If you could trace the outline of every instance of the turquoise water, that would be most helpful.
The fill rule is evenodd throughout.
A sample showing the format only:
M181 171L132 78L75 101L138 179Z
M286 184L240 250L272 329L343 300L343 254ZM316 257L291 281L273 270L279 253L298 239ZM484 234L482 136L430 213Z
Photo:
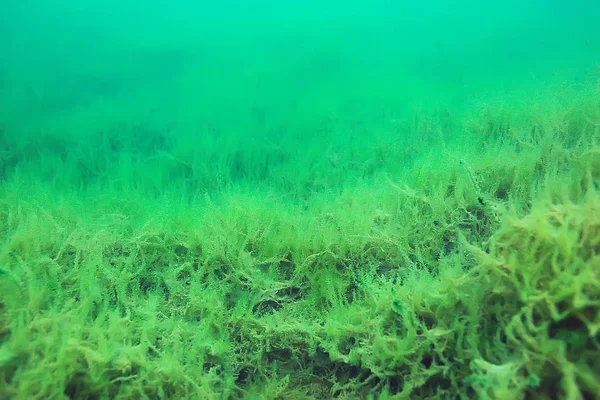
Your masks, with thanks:
M183 1L174 5L152 1L60 2L27 1L2 6L2 116L19 124L33 111L51 118L97 101L110 106L112 100L125 100L134 114L156 108L160 117L176 124L180 119L208 120L219 125L225 117L217 114L225 109L232 114L249 113L251 107L262 108L272 118L288 118L294 107L311 114L313 106L323 113L351 106L366 112L380 106L399 110L410 105L437 101L446 106L460 105L476 96L534 86L542 86L561 78L583 82L594 79L600 51L600 35L596 26L600 8L595 2L511 1L486 4L473 1L413 3L381 1L368 2L249 2L231 1L215 4Z

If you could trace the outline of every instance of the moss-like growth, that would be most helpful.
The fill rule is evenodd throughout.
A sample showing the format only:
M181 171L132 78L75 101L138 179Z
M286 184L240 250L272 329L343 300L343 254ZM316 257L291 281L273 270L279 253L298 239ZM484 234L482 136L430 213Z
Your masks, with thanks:
M193 150L191 137L164 134L149 128L127 126L122 133L90 132L94 140L30 141L0 134L2 157L0 195L0 398L136 398L286 398L462 399L597 398L600 388L600 161L597 96L570 100L573 113L560 115L552 106L506 109L494 104L466 115L412 118L403 137L385 136L351 141L341 134L326 151L317 137L306 150L290 139L247 146L219 142L219 134L204 136ZM438 134L448 127L461 128L462 135ZM413 146L398 149L393 142ZM360 147L375 140L375 147Z

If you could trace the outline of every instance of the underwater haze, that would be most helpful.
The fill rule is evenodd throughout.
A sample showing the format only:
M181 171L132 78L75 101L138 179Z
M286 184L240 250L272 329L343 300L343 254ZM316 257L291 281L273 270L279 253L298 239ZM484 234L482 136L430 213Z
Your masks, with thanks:
M161 2L154 0L61 1L25 0L0 4L0 399L600 399L600 19L600 2L544 0L489 2L471 0L415 2L393 1L195 1Z

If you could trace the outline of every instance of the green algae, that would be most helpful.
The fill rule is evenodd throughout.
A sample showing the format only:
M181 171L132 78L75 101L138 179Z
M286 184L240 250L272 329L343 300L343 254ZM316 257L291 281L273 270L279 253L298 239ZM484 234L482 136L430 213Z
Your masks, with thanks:
M571 114L557 114L554 108L516 109L495 115L481 110L454 122L466 134L413 152L373 149L353 159L348 153L314 166L311 152L291 157L293 147L257 148L243 154L232 148L206 159L229 167L209 170L189 154L177 153L177 144L148 134L127 160L110 140L90 148L75 140L68 153L56 154L49 141L3 145L18 152L4 156L1 205L0 344L0 398L452 398L596 398L600 390L600 186L598 99L593 96L572 102ZM148 175L162 170L162 178L144 180L128 167L133 162L155 162ZM58 184L43 179L48 164L66 170ZM296 174L293 182L281 178L290 170L310 172Z

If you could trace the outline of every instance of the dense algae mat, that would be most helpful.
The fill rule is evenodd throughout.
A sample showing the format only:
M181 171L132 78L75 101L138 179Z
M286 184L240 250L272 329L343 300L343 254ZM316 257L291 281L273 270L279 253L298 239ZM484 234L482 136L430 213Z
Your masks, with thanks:
M0 398L134 398L382 398L583 399L600 397L600 108L596 97L563 108L505 112L493 106L459 125L466 136L444 144L436 133L449 127L440 119L413 125L415 137L432 139L418 151L387 153L374 149L379 165L339 188L327 182L345 160L329 160L322 170L300 176L294 185L280 183L271 171L275 149L229 158L230 173L222 187L191 198L177 198L177 190L160 194L140 189L102 188L103 148L99 145L77 161L59 153L54 164L84 169L78 162L97 163L78 179L90 183L77 189L56 189L57 183L29 180L23 165L41 165L63 145L46 141L16 146L5 131L2 156L0 316ZM159 139L132 150L132 160L169 152ZM192 170L172 167L169 173L190 175L206 172L196 164ZM256 176L246 172L256 164L272 165ZM289 168L304 172L308 166L300 164Z

